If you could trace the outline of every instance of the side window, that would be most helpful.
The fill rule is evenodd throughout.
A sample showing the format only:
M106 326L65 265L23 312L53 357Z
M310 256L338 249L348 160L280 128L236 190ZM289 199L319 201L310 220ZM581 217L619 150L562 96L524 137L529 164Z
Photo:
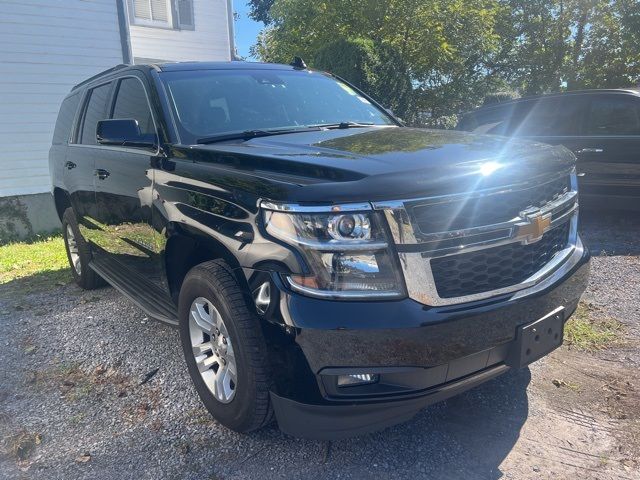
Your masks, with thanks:
M513 124L513 135L522 136L565 136L578 134L583 100L581 96L560 96L523 102L517 110Z
M633 97L612 95L594 98L591 103L585 129L585 135L640 135L640 101Z
M471 114L468 119L463 119L463 124L461 121L461 129L467 130L474 133L483 134L493 134L500 135L505 134L509 121L512 108L510 105L501 107L493 107L483 110Z
M107 102L109 95L111 84L109 83L95 88L90 91L84 117L80 139L80 143L91 145L96 145L96 132L97 122L107 118Z
M59 112L55 126L52 144L66 144L69 139L72 126L81 96L82 95L76 94L75 95L65 98L62 103Z
M137 78L125 78L120 81L111 118L116 119L133 119L137 121L141 135L155 135L155 129L152 116L143 85Z

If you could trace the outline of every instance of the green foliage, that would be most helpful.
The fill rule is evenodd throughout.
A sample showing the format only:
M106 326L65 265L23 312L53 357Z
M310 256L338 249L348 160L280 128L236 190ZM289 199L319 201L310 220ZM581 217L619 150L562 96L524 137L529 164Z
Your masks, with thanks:
M250 7L250 11L249 15L253 20L268 24L270 21L269 11L275 0L249 0L248 4Z
M523 95L543 93L565 89L632 86L640 82L640 2L636 0L473 0L385 0L251 0L257 17L267 24L252 51L265 61L288 62L296 55L330 70L340 70L343 75L392 108L397 100L381 87L385 78L404 85L404 70L408 71L412 88L410 105L403 113L404 117L436 119L465 111L480 105L488 95L511 90ZM336 57L342 51L348 52L348 59Z
M499 103L520 98L516 91L501 91L499 92L493 93L486 95L483 102L483 106L493 105Z
M387 45L376 45L372 40L352 39L340 39L321 48L312 62L312 66L318 69L329 71L343 78L369 94L387 108L391 109L397 115L404 118L408 112L412 87L407 64L397 50Z
M414 121L414 125L426 128L439 129L443 129L448 130L453 129L457 126L459 119L458 115L445 115L437 117L432 117L420 119L420 117Z

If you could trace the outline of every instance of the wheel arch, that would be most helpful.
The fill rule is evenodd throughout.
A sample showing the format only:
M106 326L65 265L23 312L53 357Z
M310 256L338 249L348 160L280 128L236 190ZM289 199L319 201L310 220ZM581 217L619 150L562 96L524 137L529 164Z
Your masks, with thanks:
M71 199L69 195L66 191L59 187L55 187L53 191L54 203L57 214L60 221L62 222L62 218L66 209L72 207Z
M207 261L219 259L223 260L231 267L238 282L242 287L248 289L248 285L240 267L238 260L231 250L220 241L203 232L193 228L176 227L166 242L164 256L165 270L167 282L172 299L177 303L181 286L188 271L195 266Z

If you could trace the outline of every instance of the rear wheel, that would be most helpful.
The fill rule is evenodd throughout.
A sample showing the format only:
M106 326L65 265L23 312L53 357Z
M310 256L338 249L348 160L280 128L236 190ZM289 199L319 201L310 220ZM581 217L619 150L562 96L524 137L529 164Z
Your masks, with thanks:
M267 360L266 346L257 315L248 306L249 300L240 287L227 264L220 260L206 262L191 269L185 278L180 292L179 303L180 336L188 369L196 390L205 406L216 420L231 429L240 432L247 432L262 427L271 421L273 413L270 403L271 376Z
M88 290L97 288L105 285L106 283L96 272L89 267L89 263L91 259L91 254L88 245L82 236L78 226L75 214L72 208L67 208L63 214L62 223L62 230L66 251L74 281L81 287Z

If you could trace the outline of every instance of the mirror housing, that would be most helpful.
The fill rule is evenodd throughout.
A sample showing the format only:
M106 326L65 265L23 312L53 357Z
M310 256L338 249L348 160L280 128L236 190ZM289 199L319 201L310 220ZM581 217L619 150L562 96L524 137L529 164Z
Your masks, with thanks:
M157 144L157 140L156 135L150 134L141 134L137 120L131 119L110 119L98 121L96 131L96 140L99 145L110 145L125 146L147 148L155 148Z

